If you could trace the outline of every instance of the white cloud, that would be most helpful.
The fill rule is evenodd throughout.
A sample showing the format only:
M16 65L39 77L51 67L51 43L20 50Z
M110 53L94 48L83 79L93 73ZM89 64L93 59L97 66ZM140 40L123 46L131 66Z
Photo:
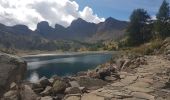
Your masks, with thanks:
M31 29L35 29L38 22L43 21L45 21L44 20L49 22L51 26L53 26L57 23L64 26L69 26L72 21L80 17L89 22L100 23L98 22L104 21L104 18L100 18L95 14L94 13L92 9L88 7L85 7L82 12L79 10L79 6L75 1L65 0L0 0L0 23L2 23L8 25L23 24L28 25Z
M156 18L157 20L156 15L152 15L151 18L152 20L156 20Z
M85 10L78 12L80 13L80 17L89 22L92 22L97 23L101 22L105 20L104 18L100 18L95 14L94 16L93 10L89 7L88 6L83 9Z

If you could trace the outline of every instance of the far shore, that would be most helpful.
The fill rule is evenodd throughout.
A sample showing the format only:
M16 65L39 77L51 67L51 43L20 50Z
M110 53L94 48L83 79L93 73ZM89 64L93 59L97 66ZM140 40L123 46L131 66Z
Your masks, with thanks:
M58 56L71 55L75 55L88 54L99 54L103 53L108 54L117 52L119 51L90 51L76 52L71 52L65 51L67 52L51 52L47 53L49 52L44 52L43 54L43 52L31 54L23 53L25 54L20 54L21 57L37 57L50 56Z

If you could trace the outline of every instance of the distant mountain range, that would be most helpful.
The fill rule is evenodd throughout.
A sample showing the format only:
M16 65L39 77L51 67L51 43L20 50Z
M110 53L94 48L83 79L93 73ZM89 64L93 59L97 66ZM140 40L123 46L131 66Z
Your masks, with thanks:
M55 27L55 28L50 27L48 23L48 22L43 21L43 22L38 23L37 28L35 32L36 32L45 37L49 39L61 39L78 40L98 40L96 41L100 40L115 39L123 35L126 28L128 24L128 22L116 20L116 19L110 17L104 22L102 22L98 24L91 23L87 22L84 20L80 18L77 18L79 19L73 21L70 26L66 28L60 25L56 24Z
M36 30L33 31L31 30L25 25L6 26L2 24L0 24L0 47L5 45L6 46L10 44L13 45L18 48L19 47L23 48L26 46L30 48L34 48L38 46L39 48L41 47L40 43L44 44L44 42L48 44L49 44L49 41L57 40L58 42L59 40L66 41L70 41L74 40L84 42L95 42L103 40L117 39L123 36L125 32L125 30L128 24L128 22L124 21L120 21L110 17L105 20L105 21L98 24L86 22L86 21L80 18L77 19L72 22L70 26L66 28L58 24L56 24L54 28L50 26L48 22L44 21L41 22L37 24L37 26ZM34 43L31 42L36 42Z

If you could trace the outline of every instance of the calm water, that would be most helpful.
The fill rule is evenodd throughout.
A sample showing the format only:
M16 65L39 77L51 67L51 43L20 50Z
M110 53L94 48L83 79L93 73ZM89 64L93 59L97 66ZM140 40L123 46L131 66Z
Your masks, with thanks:
M76 74L78 72L83 71L87 71L89 69L93 69L98 65L106 62L111 59L112 55L111 53L105 53L100 54L90 54L74 55L68 56L70 55L54 56L47 56L33 57L29 57L25 58L28 63L28 73L27 78L34 81L40 77L45 76L49 78L54 75L62 76Z

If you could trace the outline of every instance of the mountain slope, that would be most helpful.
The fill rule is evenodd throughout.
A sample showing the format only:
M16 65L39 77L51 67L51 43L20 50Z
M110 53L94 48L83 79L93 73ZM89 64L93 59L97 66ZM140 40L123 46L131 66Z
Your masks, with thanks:
M60 25L56 24L55 27L55 28L50 27L48 23L49 22L42 22L38 23L37 27L36 32L39 33L46 38L51 39L57 39L79 40L86 40L97 41L111 39L116 39L120 37L124 34L124 30L125 30L128 24L128 22L116 20L116 19L110 17L104 22L102 22L98 24L91 23L87 22L84 20L80 18L77 19L72 22L70 26L66 28Z
M106 22L102 22L97 25L98 26L97 29L95 36L94 34L93 37L88 40L90 41L99 41L103 40L118 39L120 38L124 35L125 31L125 30L128 24L128 22L116 20L116 19L109 17L109 18L104 21Z
M70 26L66 28L58 24L55 25L55 28L51 27L48 22L44 21L41 22L37 24L37 29L34 31L30 30L26 25L24 25L6 26L2 24L0 24L0 48L4 48L2 47L9 48L25 49L48 50L56 50L61 48L63 49L67 47L67 49L74 47L78 48L84 46L82 42L89 42L91 43L103 40L117 39L124 35L124 30L125 30L128 23L126 22L117 20L110 17L111 18L106 19L106 21L98 24L90 23L80 18L76 20L73 21ZM81 41L81 43L77 42Z

